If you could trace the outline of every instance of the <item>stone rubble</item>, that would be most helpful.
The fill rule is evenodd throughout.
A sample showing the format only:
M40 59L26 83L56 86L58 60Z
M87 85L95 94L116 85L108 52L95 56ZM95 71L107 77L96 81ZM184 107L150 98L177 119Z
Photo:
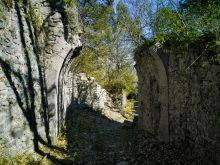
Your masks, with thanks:
M85 73L75 74L69 73L65 80L64 87L65 102L64 103L65 107L74 106L74 104L78 104L78 105L90 107L92 109L100 112L105 116L110 119L118 122L123 123L125 119L119 112L119 111L115 106L113 102L111 97L110 97L108 92L95 82L95 80L93 77L89 77L84 74Z

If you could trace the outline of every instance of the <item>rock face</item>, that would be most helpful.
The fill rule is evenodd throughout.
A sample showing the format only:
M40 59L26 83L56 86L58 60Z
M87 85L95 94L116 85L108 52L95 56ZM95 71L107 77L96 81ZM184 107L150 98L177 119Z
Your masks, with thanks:
M70 72L67 77L65 79L63 94L65 99L64 98L63 106L65 110L69 109L74 110L73 106L75 109L80 108L84 109L85 108L89 108L93 110L101 112L103 115L110 119L120 123L124 122L125 119L120 113L114 106L113 102L107 91L95 82L95 79L92 77L88 77L83 73L74 75ZM68 113L69 112L64 112L63 117L64 118L66 117L66 113Z
M181 51L177 49L171 50L165 47L158 50L155 46L147 46L141 51L136 54L136 65L139 82L140 103L139 104L139 128L150 132L164 141L169 141L178 146L182 146L186 145L191 152L200 157L206 156L204 160L208 157L213 161L219 161L219 127L220 97L220 65L216 64L210 64L208 61L207 56L203 56L191 66L190 66L201 53L201 49L196 49L194 48L188 51Z
M38 145L46 145L54 142L64 123L66 112L69 106L78 103L86 105L91 108L101 112L107 117L120 122L124 122L124 118L119 113L114 111L111 100L106 91L96 84L94 80L83 75L73 76L69 75L69 69L74 58L79 55L81 48L81 44L79 36L81 32L78 21L78 17L76 7L64 5L63 1L53 1L35 0L22 2L13 1L12 5L9 10L0 1L0 12L5 11L0 16L3 21L0 21L0 148L3 148L3 152L13 156L33 151L38 149Z
M24 4L14 1L10 9L5 8L0 4L4 12L0 14L2 16L0 24L0 145L4 153L12 155L16 155L33 151L37 144L50 143L54 141L59 130L59 112L60 110L58 106L59 102L58 96L62 89L58 88L67 70L74 56L78 55L81 45L79 38L80 29L76 26L74 31L68 25L67 7L60 3L54 1L48 2L41 0L35 0L30 3ZM77 16L77 12L70 18L78 24ZM76 11L74 7L72 7L72 11Z

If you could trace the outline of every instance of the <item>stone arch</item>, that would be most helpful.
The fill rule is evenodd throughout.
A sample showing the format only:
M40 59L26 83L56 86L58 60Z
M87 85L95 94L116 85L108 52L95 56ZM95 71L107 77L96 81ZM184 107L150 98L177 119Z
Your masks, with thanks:
M74 58L74 57L78 55L81 49L81 43L80 38L81 30L77 31L73 34L67 34L70 35L68 39L65 37L66 33L65 30L65 26L62 20L62 16L58 11L49 16L50 23L49 21L49 29L53 37L50 37L48 42L51 43L51 50L49 53L49 57L48 61L49 65L46 69L45 73L46 77L47 90L48 108L49 113L48 117L50 121L50 133L56 142L56 139L60 130L62 121L63 105L62 94L62 85L63 83L62 78L66 78L65 77Z
M158 99L160 100L160 118L158 130L158 138L164 141L169 141L169 136L168 111L168 104L169 100L168 89L168 81L166 69L163 61L158 54L157 51L153 50L155 51L150 51L154 59L154 63L157 69L158 76L157 79L159 91Z
M160 140L165 141L169 141L169 137L168 114L168 81L167 74L165 66L165 63L162 58L158 55L157 50L153 45L152 47L148 48L149 51L146 51L147 49L144 49L140 54L136 56L136 68L138 76L139 82L139 93L140 97L139 110L139 128L147 131L157 136Z
M56 130L56 135L58 135L58 134L62 128L64 123L67 106L67 104L66 100L64 96L65 96L64 86L65 81L65 77L67 76L72 63L73 62L75 57L76 57L79 55L82 48L82 46L80 46L73 49L71 49L65 58L60 69L59 73L57 77L57 94L56 117L57 121L56 126L57 132Z

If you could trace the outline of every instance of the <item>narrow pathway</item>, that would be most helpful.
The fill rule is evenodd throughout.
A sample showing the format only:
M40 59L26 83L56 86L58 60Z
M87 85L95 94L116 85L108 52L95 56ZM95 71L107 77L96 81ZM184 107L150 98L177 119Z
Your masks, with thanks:
M76 109L74 108L68 113L66 121L67 121L66 128L66 136L68 145L67 148L68 153L71 158L71 164L82 165L169 165L196 164L194 160L190 159L187 160L185 156L186 156L182 150L176 148L170 144L161 142L156 138L145 131L140 131L136 128L126 128L120 123L110 120L98 112L93 111L89 109Z
M74 157L74 164L91 165L98 164L103 165L116 164L120 165L124 165L128 164L128 162L131 156L128 148L131 143L132 138L134 129L129 129L123 128L122 124L117 122L112 121L107 118L99 113L87 109L75 110L75 109L67 116L67 130L68 150L71 157Z

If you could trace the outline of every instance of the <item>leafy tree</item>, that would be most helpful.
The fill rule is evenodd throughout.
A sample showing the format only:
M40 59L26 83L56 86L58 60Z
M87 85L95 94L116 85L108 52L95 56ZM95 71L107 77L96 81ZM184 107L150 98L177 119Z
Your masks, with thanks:
M75 62L72 67L73 72L77 73L82 72L86 73L91 76L95 77L99 84L103 85L107 90L113 93L120 93L123 88L128 92L134 89L134 84L136 81L136 77L133 71L132 65L133 61L131 53L133 48L133 44L128 38L128 32L124 23L128 24L131 19L129 17L129 12L126 6L121 3L118 6L118 14L114 13L112 5L113 1L80 0L78 3L82 22L84 25L84 32L83 39L84 45L86 45L81 54ZM130 80L125 82L125 79Z
M137 40L138 37L138 43L142 43L146 40L153 38L158 41L163 42L171 38L175 38L179 41L184 41L193 40L199 37L209 34L214 34L218 38L217 41L219 40L220 6L220 1L216 0L201 0L197 1L189 0L170 0L166 1L160 0L153 1L149 0L125 0L123 1L129 8L129 13L132 17L132 22L136 25L137 33L136 37L132 36L130 37ZM132 30L128 28L128 32Z
M193 40L205 34L207 34L207 32L217 34L219 31L219 19L218 19L220 15L219 10L219 5L216 1L202 0L195 3L195 1L187 0L182 2L181 3L180 1L178 5L173 3L172 7L167 6L157 11L154 25L154 29L156 36L160 37L162 41L170 37L176 38L181 41L184 40L189 40L189 39Z
M154 36L153 27L154 26L155 12L160 8L161 4L160 0L153 1L149 0L137 0L139 1L133 0L123 0L122 2L128 6L129 10L129 14L132 20L131 19L130 28L129 26L127 30L130 32L130 38L134 41L136 46L138 46L142 44L145 40L150 38Z

